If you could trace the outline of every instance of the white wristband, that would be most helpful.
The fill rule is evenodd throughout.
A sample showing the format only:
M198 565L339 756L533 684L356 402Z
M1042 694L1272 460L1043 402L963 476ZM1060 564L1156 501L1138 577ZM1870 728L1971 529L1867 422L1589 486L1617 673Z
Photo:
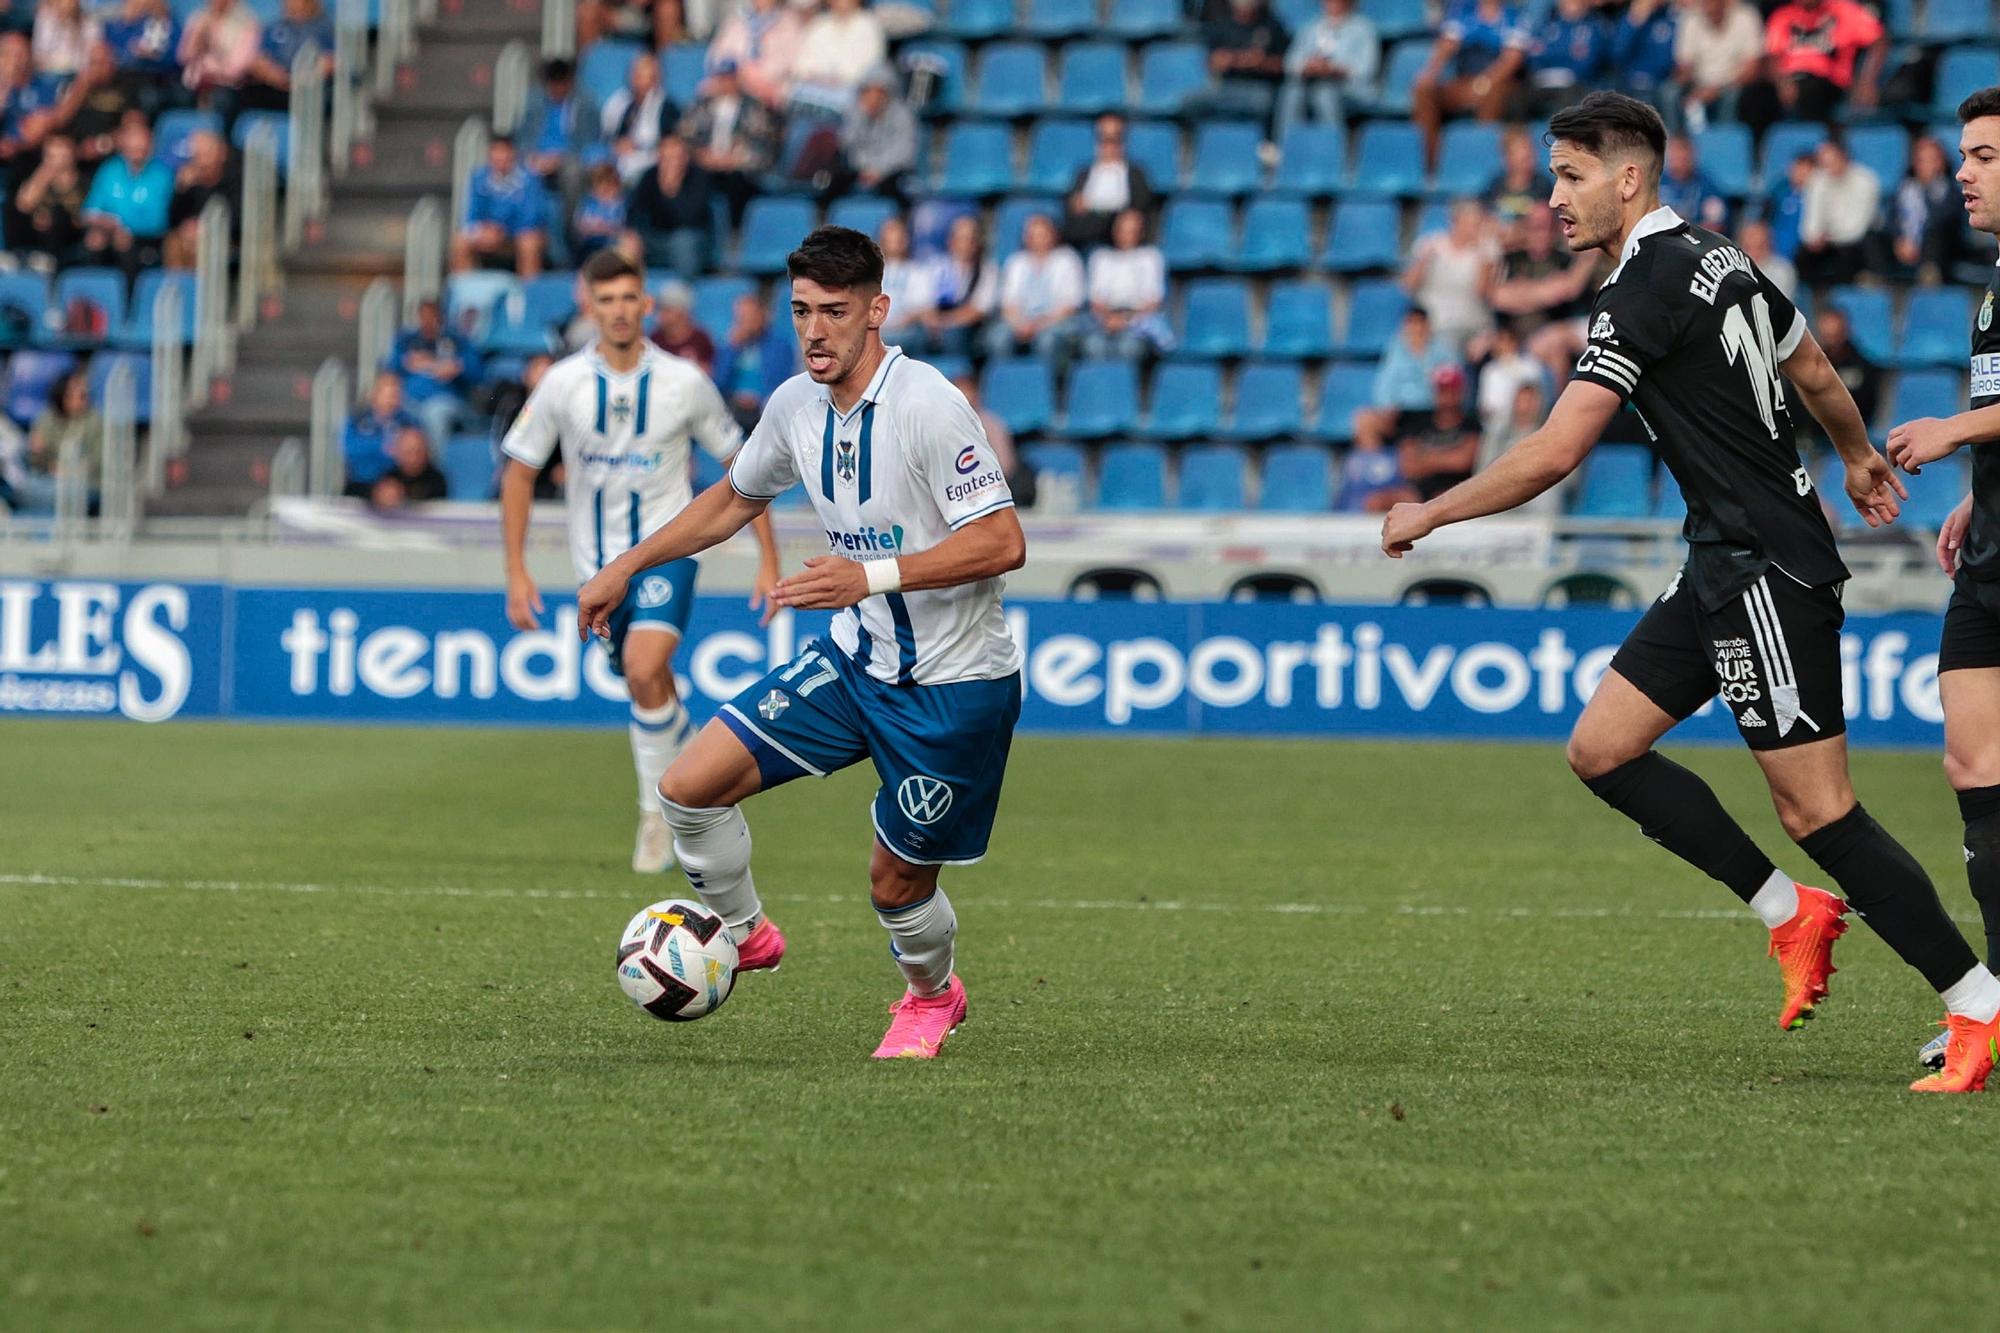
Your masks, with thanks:
M902 585L899 559L893 558L865 562L864 569L869 596L898 592Z

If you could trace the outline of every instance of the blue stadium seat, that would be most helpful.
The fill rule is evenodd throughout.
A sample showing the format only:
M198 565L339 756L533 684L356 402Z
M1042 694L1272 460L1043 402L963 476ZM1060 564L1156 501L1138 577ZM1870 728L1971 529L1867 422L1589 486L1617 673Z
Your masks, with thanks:
M733 321L735 303L741 296L755 292L757 284L748 278L731 275L714 275L697 279L693 284L695 296L693 312L696 323L706 330L718 341L725 336Z
M881 196L865 195L852 195L836 201L829 209L826 220L829 224L849 227L875 238L885 222L900 213L894 201Z
M1150 413L1145 426L1145 433L1159 439L1187 439L1209 437L1218 432L1220 424L1221 374L1213 362L1169 361L1160 365L1153 375Z
M38 341L46 329L51 300L51 285L47 276L39 272L25 270L0 274L0 347L22 347Z
M1385 42L1399 42L1404 39L1428 33L1431 27L1431 20L1427 13L1425 0L1363 0L1359 10L1371 20L1379 38Z
M980 57L977 86L968 109L983 115L1010 117L1030 114L1045 106L1047 77L1044 52L1039 44L1009 40L984 47Z
M905 44L900 50L900 60L905 70L929 68L937 72L940 81L925 109L928 114L948 114L956 111L966 102L968 89L967 57L964 45L956 41L929 38Z
M1130 41L1140 41L1173 35L1181 29L1182 20L1181 6L1174 0L1112 0L1106 28L1110 34Z
M1310 261L1310 219L1307 202L1302 198L1279 196L1251 198L1245 208L1242 231L1243 241L1235 266L1247 272L1266 273L1304 268Z
M787 256L816 224L816 209L810 201L797 198L767 196L751 200L744 214L738 268L750 274L776 274L784 271Z
M727 473L726 465L709 454L705 449L696 448L691 451L693 466L692 486L697 494L722 481Z
M216 112L196 109L177 108L162 111L155 127L156 152L176 168L186 163L189 153L189 141L196 132L209 132L220 136L225 133L222 118Z
M1226 201L1199 198L1177 197L1168 202L1162 227L1161 246L1170 269L1181 270L1218 268L1227 264L1234 253L1232 210Z
M1134 364L1127 360L1081 361L1070 373L1065 402L1064 432L1087 441L1129 433L1140 417L1138 377Z
M76 348L96 346L113 338L124 322L126 306L126 280L121 270L105 267L80 267L62 271L55 281L52 300L54 317L60 322L56 330L46 331L46 341L49 346ZM60 330L70 322L71 311L92 306L102 317L103 334L86 333L70 334Z
M1415 125L1402 121L1373 121L1365 125L1357 137L1354 162L1349 188L1353 194L1380 197L1410 196L1421 193L1425 183L1421 135Z
M517 306L520 298L520 280L512 273L476 270L452 275L446 281L446 313L450 325L483 347L502 310L511 305Z
M1965 377L1955 370L1906 370L1899 375L1891 400L1888 419L1890 424L1901 423L1922 417L1948 417L1962 411L1965 400Z
M1087 478L1087 467L1083 450L1076 445L1064 442L1050 442L1025 446L1021 452L1022 457L1038 478L1067 477L1079 496L1083 494Z
M1684 521L1687 515L1687 508L1684 495L1679 485L1671 475L1663 471L1657 482L1657 493L1652 516L1657 519L1669 519L1679 522Z
M567 324L577 313L574 275L567 273L551 273L524 280L522 286L523 321L535 327Z
M1920 35L1926 43L1991 42L1994 36L1996 20L1992 5L1985 0L1930 0L1926 6Z
M485 435L465 434L451 437L445 443L437 463L446 480L447 498L454 500L486 500L493 496L496 470L492 441ZM696 458L708 457L702 450L695 450Z
M1311 513L1330 511L1332 500L1330 454L1324 446L1313 444L1271 446L1264 453L1258 508L1272 512Z
M1226 433L1238 439L1255 440L1297 435L1303 431L1301 372L1296 362L1251 363L1243 367L1237 378L1234 410Z
M1159 445L1140 443L1126 443L1107 448L1101 458L1097 507L1109 510L1142 510L1164 508L1166 501L1166 455Z
M49 398L57 382L72 371L78 359L69 352L34 350L17 351L8 361L4 404L6 415L19 425L27 428L49 405Z
M1264 131L1260 125L1240 120L1201 123L1196 132L1188 186L1194 190L1227 195L1248 194L1258 187L1261 175L1258 152Z
M993 236L993 246L997 259L1002 262L1020 249L1024 224L1032 216L1039 214L1049 216L1060 226L1063 215L1063 208L1060 199L1044 196L1012 196L1002 201L996 213Z
M1740 198L1752 192L1754 181L1753 140L1748 127L1737 123L1711 124L1692 137L1698 168L1719 192L1731 198Z
M1093 158L1095 149L1094 126L1090 121L1079 119L1044 119L1035 125L1030 135L1025 183L1028 188L1044 191L1067 192L1077 175Z
M1374 381L1377 369L1374 362L1341 362L1328 367L1322 384L1314 433L1323 439L1344 445L1353 439L1353 418L1357 411L1372 404Z
M1875 172L1885 195L1892 194L1906 171L1910 155L1910 135L1901 125L1861 125L1847 130L1847 143L1852 158ZM1955 159L1955 152L1947 151L1947 163Z
M1921 27L1917 15L1919 0L1886 0L1881 17L1894 39L1900 42L1915 41L1921 36Z
M272 132L271 141L274 147L274 160L280 177L288 176L290 144L288 113L275 111L243 111L238 114L231 131L231 142L240 151L246 150L252 137L262 127L269 127Z
M1005 193L1013 184L1011 132L1006 125L992 122L962 121L949 126L944 153L945 168L939 189L951 195L978 197Z
M162 288L171 287L178 292L181 304L178 325L178 343L183 346L193 342L195 327L195 276L191 271L155 269L141 272L135 281L131 306L123 327L117 333L116 342L119 347L141 350L152 347L155 306Z
M1061 52L1058 104L1065 112L1089 114L1121 109L1127 104L1126 49L1122 42L1073 42Z
M579 88L600 106L612 95L625 86L630 66L644 49L638 42L604 39L593 43L582 52L577 64L577 81Z
M1400 41L1387 53L1380 81L1380 90L1374 102L1374 109L1385 114L1408 116L1412 110L1414 82L1431 55L1432 43L1427 36Z
M2000 83L2000 50L1982 46L1955 46L1945 50L1940 57L1935 76L1932 115L1940 121L1955 118L1957 105L1971 93Z
M661 54L662 83L669 99L682 108L691 106L698 97L700 87L706 76L707 47L699 43L679 43L668 46Z
M1446 125L1441 140L1438 166L1433 184L1434 193L1445 196L1484 196L1499 178L1502 166L1501 127L1497 124L1469 121L1457 121Z
M1324 359L1333 351L1331 291L1325 284L1309 280L1275 283L1269 293L1266 315L1266 332L1261 354L1274 359Z
M1026 0L1026 16L1022 28L1030 35L1044 39L1062 39L1087 34L1098 26L1096 0Z
M951 36L969 40L984 40L1005 34L1015 27L1014 0L949 0L943 16L942 31Z
M1333 272L1350 273L1399 269L1402 262L1399 206L1391 201L1349 200L1335 205L1320 265Z
M1179 128L1169 121L1141 121L1128 124L1126 149L1129 160L1144 170L1154 187L1163 192L1172 189L1180 174L1181 136Z
M101 352L92 358L88 374L90 401L101 410L104 406L107 385L112 371L120 365L129 366L133 372L135 420L142 426L150 421L151 406L152 362L149 354L129 351L121 352Z
M1175 115L1182 111L1190 96L1208 87L1207 50L1201 43L1186 41L1161 41L1146 46L1141 52L1139 111L1151 115Z
M1330 196L1339 192L1347 179L1346 142L1345 129L1342 125L1308 122L1294 125L1287 130L1280 144L1280 159L1274 184L1275 189L1316 197Z
M1423 205L1419 212L1412 240L1448 230L1450 223L1450 201L1435 199Z
M1247 459L1243 450L1233 445L1215 444L1190 447L1182 453L1179 477L1178 508L1207 512L1225 512L1245 509L1245 478Z
M1894 355L1892 306L1890 294L1886 290L1856 286L1834 288L1830 298L1833 304L1847 314L1851 327L1852 342L1865 358L1879 365L1891 363Z
M1286 32L1292 34L1318 16L1320 6L1313 0L1276 0L1271 6L1271 11Z
M1955 286L1913 289L1905 310L1896 362L1903 367L1955 366L1966 356L1967 330L1975 314L1970 294Z
M1643 445L1600 445L1592 451L1585 462L1582 482L1571 511L1578 516L1610 518L1643 518L1652 514L1654 460L1651 451Z
M1827 127L1821 123L1800 121L1782 121L1771 126L1765 137L1762 150L1761 181L1765 191L1773 190L1783 183L1790 163L1802 153L1812 153L1827 136Z
M1032 358L1002 358L989 361L982 376L980 394L982 403L1001 417L1010 430L1019 435L1043 431L1055 417L1054 387L1046 361Z
M1964 498L1970 484L1969 464L1962 453L1924 466L1916 477L1900 473L1909 492L1909 497L1903 508L1901 524L1934 531L1940 527L1960 500ZM1852 512L1839 490L1828 492L1829 499Z
M1371 359L1379 357L1395 333L1408 304L1407 298L1394 279L1370 279L1353 283L1345 331L1337 350L1346 355Z
M524 356L554 351L554 333L574 315L573 274L546 274L520 284L506 302L496 307L480 344L483 348L497 353Z
M1186 356L1204 358L1232 358L1247 355L1250 349L1249 290L1241 280L1229 278L1212 278L1193 281L1186 285L1180 349Z

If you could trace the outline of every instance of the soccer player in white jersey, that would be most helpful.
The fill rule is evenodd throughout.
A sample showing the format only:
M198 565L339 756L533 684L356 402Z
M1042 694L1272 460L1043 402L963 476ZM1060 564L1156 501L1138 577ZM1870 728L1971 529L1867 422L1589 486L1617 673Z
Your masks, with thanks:
M597 342L548 369L503 442L508 461L500 489L509 621L520 630L536 629L544 604L524 561L535 479L559 444L563 452L572 558L580 583L686 508L691 498L690 447L694 442L725 462L741 448L742 434L715 387L696 365L657 349L642 333L650 303L640 270L620 256L606 251L590 259L583 271ZM650 570L608 614L609 663L623 676L631 699L630 740L639 786L640 821L631 866L640 873L659 873L671 865L671 834L657 804L658 782L693 731L678 697L671 662L688 624L698 566L691 558ZM767 605L779 574L775 540L768 517L754 524L763 557L751 605Z
M802 480L827 534L829 551L777 585L776 602L798 609L841 608L828 634L731 701L669 768L659 792L688 882L737 940L743 970L776 968L786 941L762 910L750 873L751 839L739 802L771 786L871 760L882 781L872 805L871 896L905 986L875 1058L933 1058L966 1013L965 986L954 970L955 915L937 880L942 866L974 863L986 851L1021 698L1020 655L1002 619L1002 576L1024 563L1025 545L1006 480L975 412L940 373L880 341L891 301L881 291L883 256L871 240L850 228L822 227L789 256L793 321L808 370L781 385L728 474L664 528L608 564L579 594L579 632L606 634L633 578L719 543L762 514L772 498Z

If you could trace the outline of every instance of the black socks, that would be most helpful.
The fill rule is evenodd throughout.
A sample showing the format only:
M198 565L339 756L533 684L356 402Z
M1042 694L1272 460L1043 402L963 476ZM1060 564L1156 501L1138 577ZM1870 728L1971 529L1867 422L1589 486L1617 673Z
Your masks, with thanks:
M1964 844L1967 876L1972 894L1982 913L1989 966L2000 956L2000 787L1991 786L1959 792L1958 799L1965 825Z
M1747 904L1775 871L1775 866L1724 809L1707 784L1695 774L1652 750L1598 777L1583 780L1590 790L1614 809L1632 819L1649 838L1729 888Z
M1940 992L1961 980L1979 961L1944 910L1935 889L1916 860L1857 804L1841 818L1799 840L1799 846L1836 881L1849 904L1888 945Z

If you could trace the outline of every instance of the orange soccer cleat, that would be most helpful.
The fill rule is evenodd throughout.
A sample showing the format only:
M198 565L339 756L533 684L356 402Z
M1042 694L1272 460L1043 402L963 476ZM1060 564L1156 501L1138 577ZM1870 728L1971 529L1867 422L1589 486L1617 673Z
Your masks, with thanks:
M1944 1067L1939 1073L1925 1077L1910 1085L1912 1091L1930 1093L1962 1093L1983 1091L1988 1077L2000 1057L2000 1016L1983 1023L1966 1015L1949 1015L1946 1020L1947 1042Z
M1785 987L1785 1003L1778 1022L1781 1031L1797 1030L1812 1016L1817 1004L1829 995L1829 978L1836 972L1831 959L1833 943L1849 928L1843 918L1849 909L1847 902L1832 894L1803 884L1796 886L1800 906L1790 921L1772 930L1768 954L1779 959Z

